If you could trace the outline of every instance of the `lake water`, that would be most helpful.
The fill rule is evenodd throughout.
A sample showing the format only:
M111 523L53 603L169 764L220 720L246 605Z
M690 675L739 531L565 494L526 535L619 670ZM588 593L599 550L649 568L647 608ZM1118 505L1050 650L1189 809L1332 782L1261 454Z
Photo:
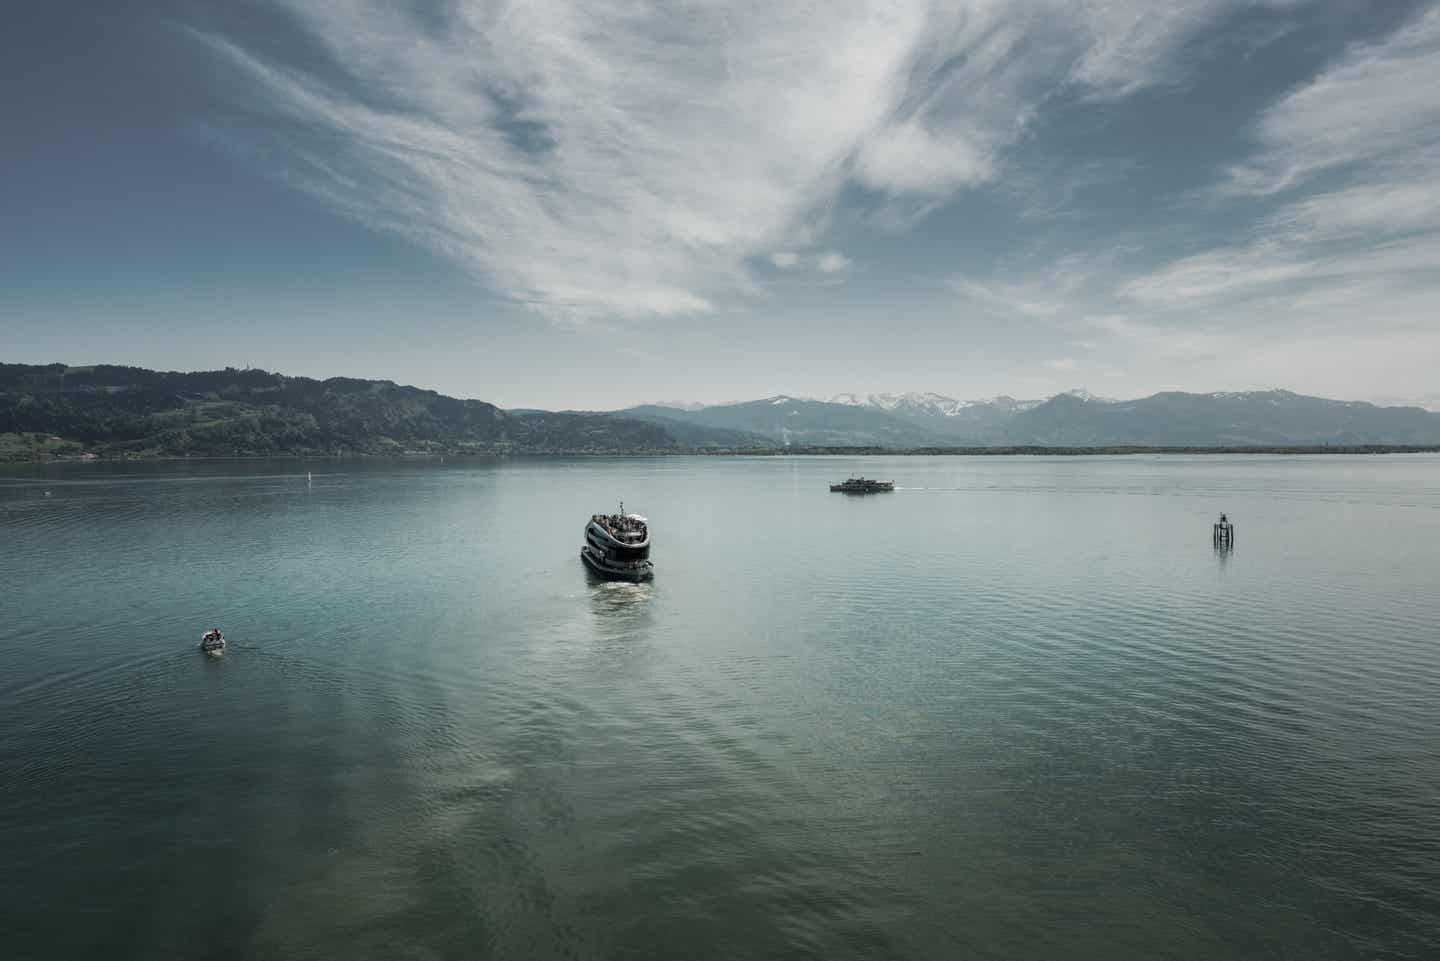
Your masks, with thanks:
M275 958L1360 959L1440 957L1440 456L1375 457L672 458L413 462L274 461L3 468L0 475L0 952L5 959ZM656 580L644 587L592 581L577 557L586 518L620 501L652 519ZM896 493L855 498L826 491L852 471L897 481ZM196 651L199 633L213 622L232 640L223 660ZM1234 551L1214 550L1210 524L1222 509L1237 523Z

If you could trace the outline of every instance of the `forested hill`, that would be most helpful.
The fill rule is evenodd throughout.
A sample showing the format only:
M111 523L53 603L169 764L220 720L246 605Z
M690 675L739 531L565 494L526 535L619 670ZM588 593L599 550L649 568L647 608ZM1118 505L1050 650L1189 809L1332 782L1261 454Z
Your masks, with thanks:
M574 413L508 412L483 401L458 399L392 382L341 378L318 380L251 369L177 373L107 365L82 367L0 364L0 459L21 459L81 453L115 456L461 453L532 453L661 451L708 446L704 437L689 436L683 444L662 427L631 418Z

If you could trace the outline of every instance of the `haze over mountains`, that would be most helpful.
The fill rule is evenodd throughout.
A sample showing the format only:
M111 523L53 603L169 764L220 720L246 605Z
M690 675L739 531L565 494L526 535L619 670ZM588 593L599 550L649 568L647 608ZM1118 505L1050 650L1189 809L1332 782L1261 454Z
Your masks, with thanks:
M310 379L251 369L179 373L128 367L0 364L0 459L35 459L53 456L138 456L320 454L479 454L801 450L806 448L1117 447L1260 447L1401 445L1440 445L1440 412L1303 396L1283 390L1214 394L1162 393L1134 400L1103 400L1075 390L1040 401L1003 397L967 402L936 394L843 395L824 401L782 395L748 402L700 407L647 405L609 412L505 410L481 400L459 399L392 382L350 378Z

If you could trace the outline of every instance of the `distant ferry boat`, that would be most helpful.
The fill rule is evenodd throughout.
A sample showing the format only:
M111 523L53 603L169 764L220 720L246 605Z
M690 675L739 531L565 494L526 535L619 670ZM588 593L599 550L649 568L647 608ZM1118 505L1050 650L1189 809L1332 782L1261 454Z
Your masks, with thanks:
M581 549L581 559L596 573L606 578L639 582L653 577L653 563L649 560L650 538L647 519L641 515L624 513L623 502L618 513L593 515L586 526L584 534L585 542Z
M857 493L861 494L883 492L892 492L894 488L894 481L882 481L857 477L852 477L841 483L830 485L830 492Z

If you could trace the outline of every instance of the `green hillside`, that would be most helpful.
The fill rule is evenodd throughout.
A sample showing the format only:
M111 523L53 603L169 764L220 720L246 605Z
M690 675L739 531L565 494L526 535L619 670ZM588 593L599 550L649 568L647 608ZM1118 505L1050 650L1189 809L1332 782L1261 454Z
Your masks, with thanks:
M683 444L660 426L625 417L572 413L508 412L481 400L462 400L386 381L333 378L324 381L254 370L226 370L184 373L105 365L83 367L0 364L0 458L16 460L91 453L101 456L207 456L465 453L487 454L663 451L706 446L693 437Z

